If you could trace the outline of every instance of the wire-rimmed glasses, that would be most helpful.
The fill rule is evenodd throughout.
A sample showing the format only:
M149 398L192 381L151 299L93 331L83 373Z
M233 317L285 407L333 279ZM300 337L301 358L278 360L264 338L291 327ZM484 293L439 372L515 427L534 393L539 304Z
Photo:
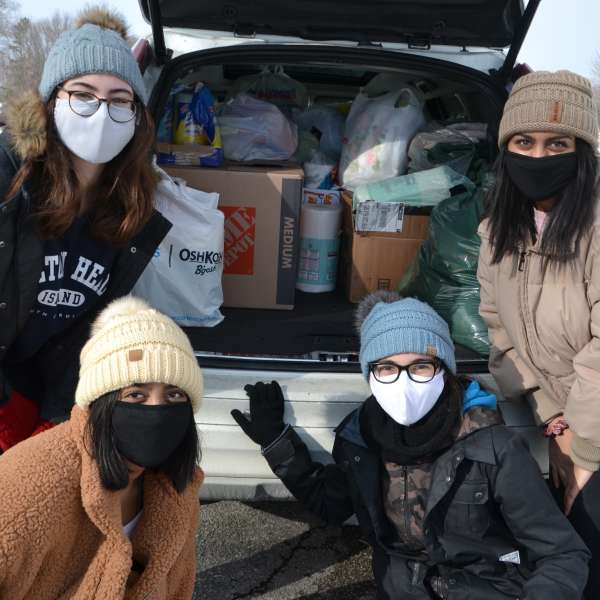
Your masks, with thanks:
M83 117L90 117L97 112L102 102L107 103L108 113L111 119L118 123L126 123L135 118L137 110L137 105L135 101L123 98L114 98L110 100L105 98L101 98L90 92L77 90L73 91L60 87L61 90L68 94L68 100L71 110L76 114Z

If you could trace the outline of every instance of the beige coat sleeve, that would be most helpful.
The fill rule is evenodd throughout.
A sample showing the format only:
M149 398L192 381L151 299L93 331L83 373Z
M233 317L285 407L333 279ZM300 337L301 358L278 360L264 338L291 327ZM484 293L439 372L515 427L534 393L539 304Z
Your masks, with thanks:
M489 369L505 398L514 399L535 390L537 395L538 382L534 374L528 367L519 355L501 322L496 307L496 292L494 280L494 271L498 265L491 265L491 248L484 223L478 231L481 242L477 274L480 286L480 315L487 324L490 341Z
M572 458L575 463L591 471L597 471L600 466L600 228L596 226L591 243L586 264L586 273L587 295L591 310L590 327L591 339L575 357L573 362L576 378L567 400L565 416L573 432Z

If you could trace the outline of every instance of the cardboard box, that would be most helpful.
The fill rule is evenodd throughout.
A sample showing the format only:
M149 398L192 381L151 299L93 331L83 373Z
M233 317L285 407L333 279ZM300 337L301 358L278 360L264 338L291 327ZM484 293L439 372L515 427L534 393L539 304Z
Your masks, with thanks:
M299 221L302 198L303 169L245 167L231 165L213 169L172 167L165 168L172 175L184 179L189 186L208 192L220 193L219 207L225 214L224 274L223 279L224 307L292 309L294 305L299 246Z
M344 215L343 220L343 243L341 255L341 277L348 299L352 302L358 302L368 293L381 289L395 290L415 257L423 240L427 239L430 216L404 214L401 232L394 233L356 232L354 228L352 209L352 195L345 190L342 195Z

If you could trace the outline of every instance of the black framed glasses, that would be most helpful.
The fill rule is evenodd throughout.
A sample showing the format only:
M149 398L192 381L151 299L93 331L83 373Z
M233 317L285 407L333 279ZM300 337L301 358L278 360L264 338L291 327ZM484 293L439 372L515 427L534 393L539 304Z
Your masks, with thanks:
M423 359L411 363L407 365L402 365L389 361L374 362L369 365L369 370L377 381L384 384L388 384L396 382L405 369L409 378L416 383L426 383L432 380L439 371L441 367L441 362L437 359Z
M137 110L137 103L133 100L122 98L116 98L109 100L105 98L101 98L90 92L84 91L73 91L60 87L58 88L68 94L68 100L71 110L76 114L83 117L90 117L98 111L102 102L107 103L108 113L111 119L118 123L126 123L135 118Z

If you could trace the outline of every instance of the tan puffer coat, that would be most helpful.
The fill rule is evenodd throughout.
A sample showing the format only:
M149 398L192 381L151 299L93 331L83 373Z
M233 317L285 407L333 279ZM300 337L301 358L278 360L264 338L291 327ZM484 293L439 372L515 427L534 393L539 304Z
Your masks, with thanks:
M596 219L591 231L581 243L578 256L561 270L551 266L542 271L543 256L539 250L539 242L523 248L518 257L506 257L498 264L492 265L487 219L479 227L481 242L478 273L481 290L480 314L488 325L491 345L489 368L504 395L509 399L528 393L540 424L563 412L573 432L572 457L577 464L589 470L598 470L600 463L600 219Z
M165 476L149 473L144 475L144 507L142 517L130 540L125 536L121 522L120 502L116 494L102 487L97 466L85 449L83 441L87 412L75 405L69 421L17 445L0 457L0 484L2 503L0 511L0 598L8 600L183 600L192 598L196 571L195 538L199 513L198 490L204 477L199 468L193 481L180 496ZM141 576L132 571L132 559L144 567Z

